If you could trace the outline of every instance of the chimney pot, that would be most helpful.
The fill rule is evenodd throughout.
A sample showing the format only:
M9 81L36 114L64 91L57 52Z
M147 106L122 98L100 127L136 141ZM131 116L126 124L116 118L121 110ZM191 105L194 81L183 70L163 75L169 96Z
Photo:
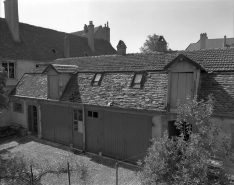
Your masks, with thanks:
M89 25L93 25L93 22L91 21L89 21Z
M224 37L224 47L228 46L227 45L226 40L226 34Z

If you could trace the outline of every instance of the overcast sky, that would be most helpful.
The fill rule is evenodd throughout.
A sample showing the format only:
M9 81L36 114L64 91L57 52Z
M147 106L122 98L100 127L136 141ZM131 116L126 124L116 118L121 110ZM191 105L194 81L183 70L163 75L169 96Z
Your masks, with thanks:
M111 37L111 45L115 48L120 39L124 41L127 46L127 53L136 53L143 44L147 36L154 34L163 35L168 43L170 48L174 50L183 50L191 43L198 42L201 33L207 32L208 38L222 38L225 34L228 38L233 37L234 31L233 20L234 0L18 0L19 8L19 18L20 22L26 23L69 33L74 31L83 30L83 26L92 20L95 26L104 25L108 20L109 22ZM0 0L0 17L4 17L4 7L3 0Z

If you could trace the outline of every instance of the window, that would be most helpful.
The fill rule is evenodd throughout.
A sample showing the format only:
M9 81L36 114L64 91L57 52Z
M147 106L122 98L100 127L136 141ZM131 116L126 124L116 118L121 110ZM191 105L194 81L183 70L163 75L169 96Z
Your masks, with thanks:
M184 122L182 126L182 130L179 130L175 124L177 122L174 120L170 121L168 121L168 135L171 140L172 137L176 137L174 136L179 137L181 134L182 131L184 134L184 140L187 141L189 139L190 133L192 130L192 125L190 124L188 124Z
M142 73L136 73L134 76L132 83L132 87L135 88L141 88L142 86L144 74Z
M15 78L15 63L11 62L2 62L2 67L4 67L6 72L7 72L7 77L10 78Z
M98 112L90 111L88 111L88 117L98 118Z
M102 74L101 73L97 73L96 75L95 73L94 79L93 77L92 84L93 86L97 86L100 85L101 80L102 78Z
M23 104L21 103L13 103L13 111L16 112L23 113Z
M73 130L81 133L83 132L82 126L83 122L83 114L82 110L77 110L76 108L73 112Z

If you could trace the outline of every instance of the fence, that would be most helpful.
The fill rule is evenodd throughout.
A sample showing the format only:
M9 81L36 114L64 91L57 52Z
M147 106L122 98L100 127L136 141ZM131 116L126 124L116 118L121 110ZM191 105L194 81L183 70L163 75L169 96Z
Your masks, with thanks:
M120 184L122 185L126 184L127 185L133 184L136 185L140 183L134 171L140 170L142 168L131 166L132 170L126 169L124 162L132 158L130 158L123 160L116 160L115 165L112 161L112 165L108 166L101 164L99 165L98 169L94 168L90 165L79 163L67 162L66 165L60 166L60 168L54 169L49 168L47 169L37 169L37 166L30 165L29 168L22 169L16 173L11 176L6 176L0 180L0 184L5 185L3 184L12 185L10 184L25 185L56 184L65 184L69 185L73 184L92 185L90 184L101 185L105 184L116 185ZM134 156L134 158L140 156Z

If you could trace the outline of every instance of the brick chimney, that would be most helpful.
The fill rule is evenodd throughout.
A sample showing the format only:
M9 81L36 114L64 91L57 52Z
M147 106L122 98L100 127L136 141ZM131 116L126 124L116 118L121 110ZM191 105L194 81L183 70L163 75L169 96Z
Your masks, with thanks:
M200 49L206 49L206 42L208 38L206 33L201 33L200 36Z
M92 51L94 51L94 26L92 21L89 21L88 30L88 43Z
M103 28L103 32L105 36L105 40L107 40L110 44L110 30L108 22L107 21L107 25L106 23L105 26Z
M4 1L5 13L5 18L12 35L14 41L19 42L20 42L19 31L19 24L18 7L18 0L6 0Z
M120 55L125 55L126 53L126 48L127 48L125 44L122 40L120 40L117 46L117 54Z
M69 40L68 36L69 35L65 34L64 41L64 56L65 58L69 58L70 56Z
M163 36L159 36L159 38L157 42L156 43L157 46L156 49L157 52L163 52L167 51L167 43Z

